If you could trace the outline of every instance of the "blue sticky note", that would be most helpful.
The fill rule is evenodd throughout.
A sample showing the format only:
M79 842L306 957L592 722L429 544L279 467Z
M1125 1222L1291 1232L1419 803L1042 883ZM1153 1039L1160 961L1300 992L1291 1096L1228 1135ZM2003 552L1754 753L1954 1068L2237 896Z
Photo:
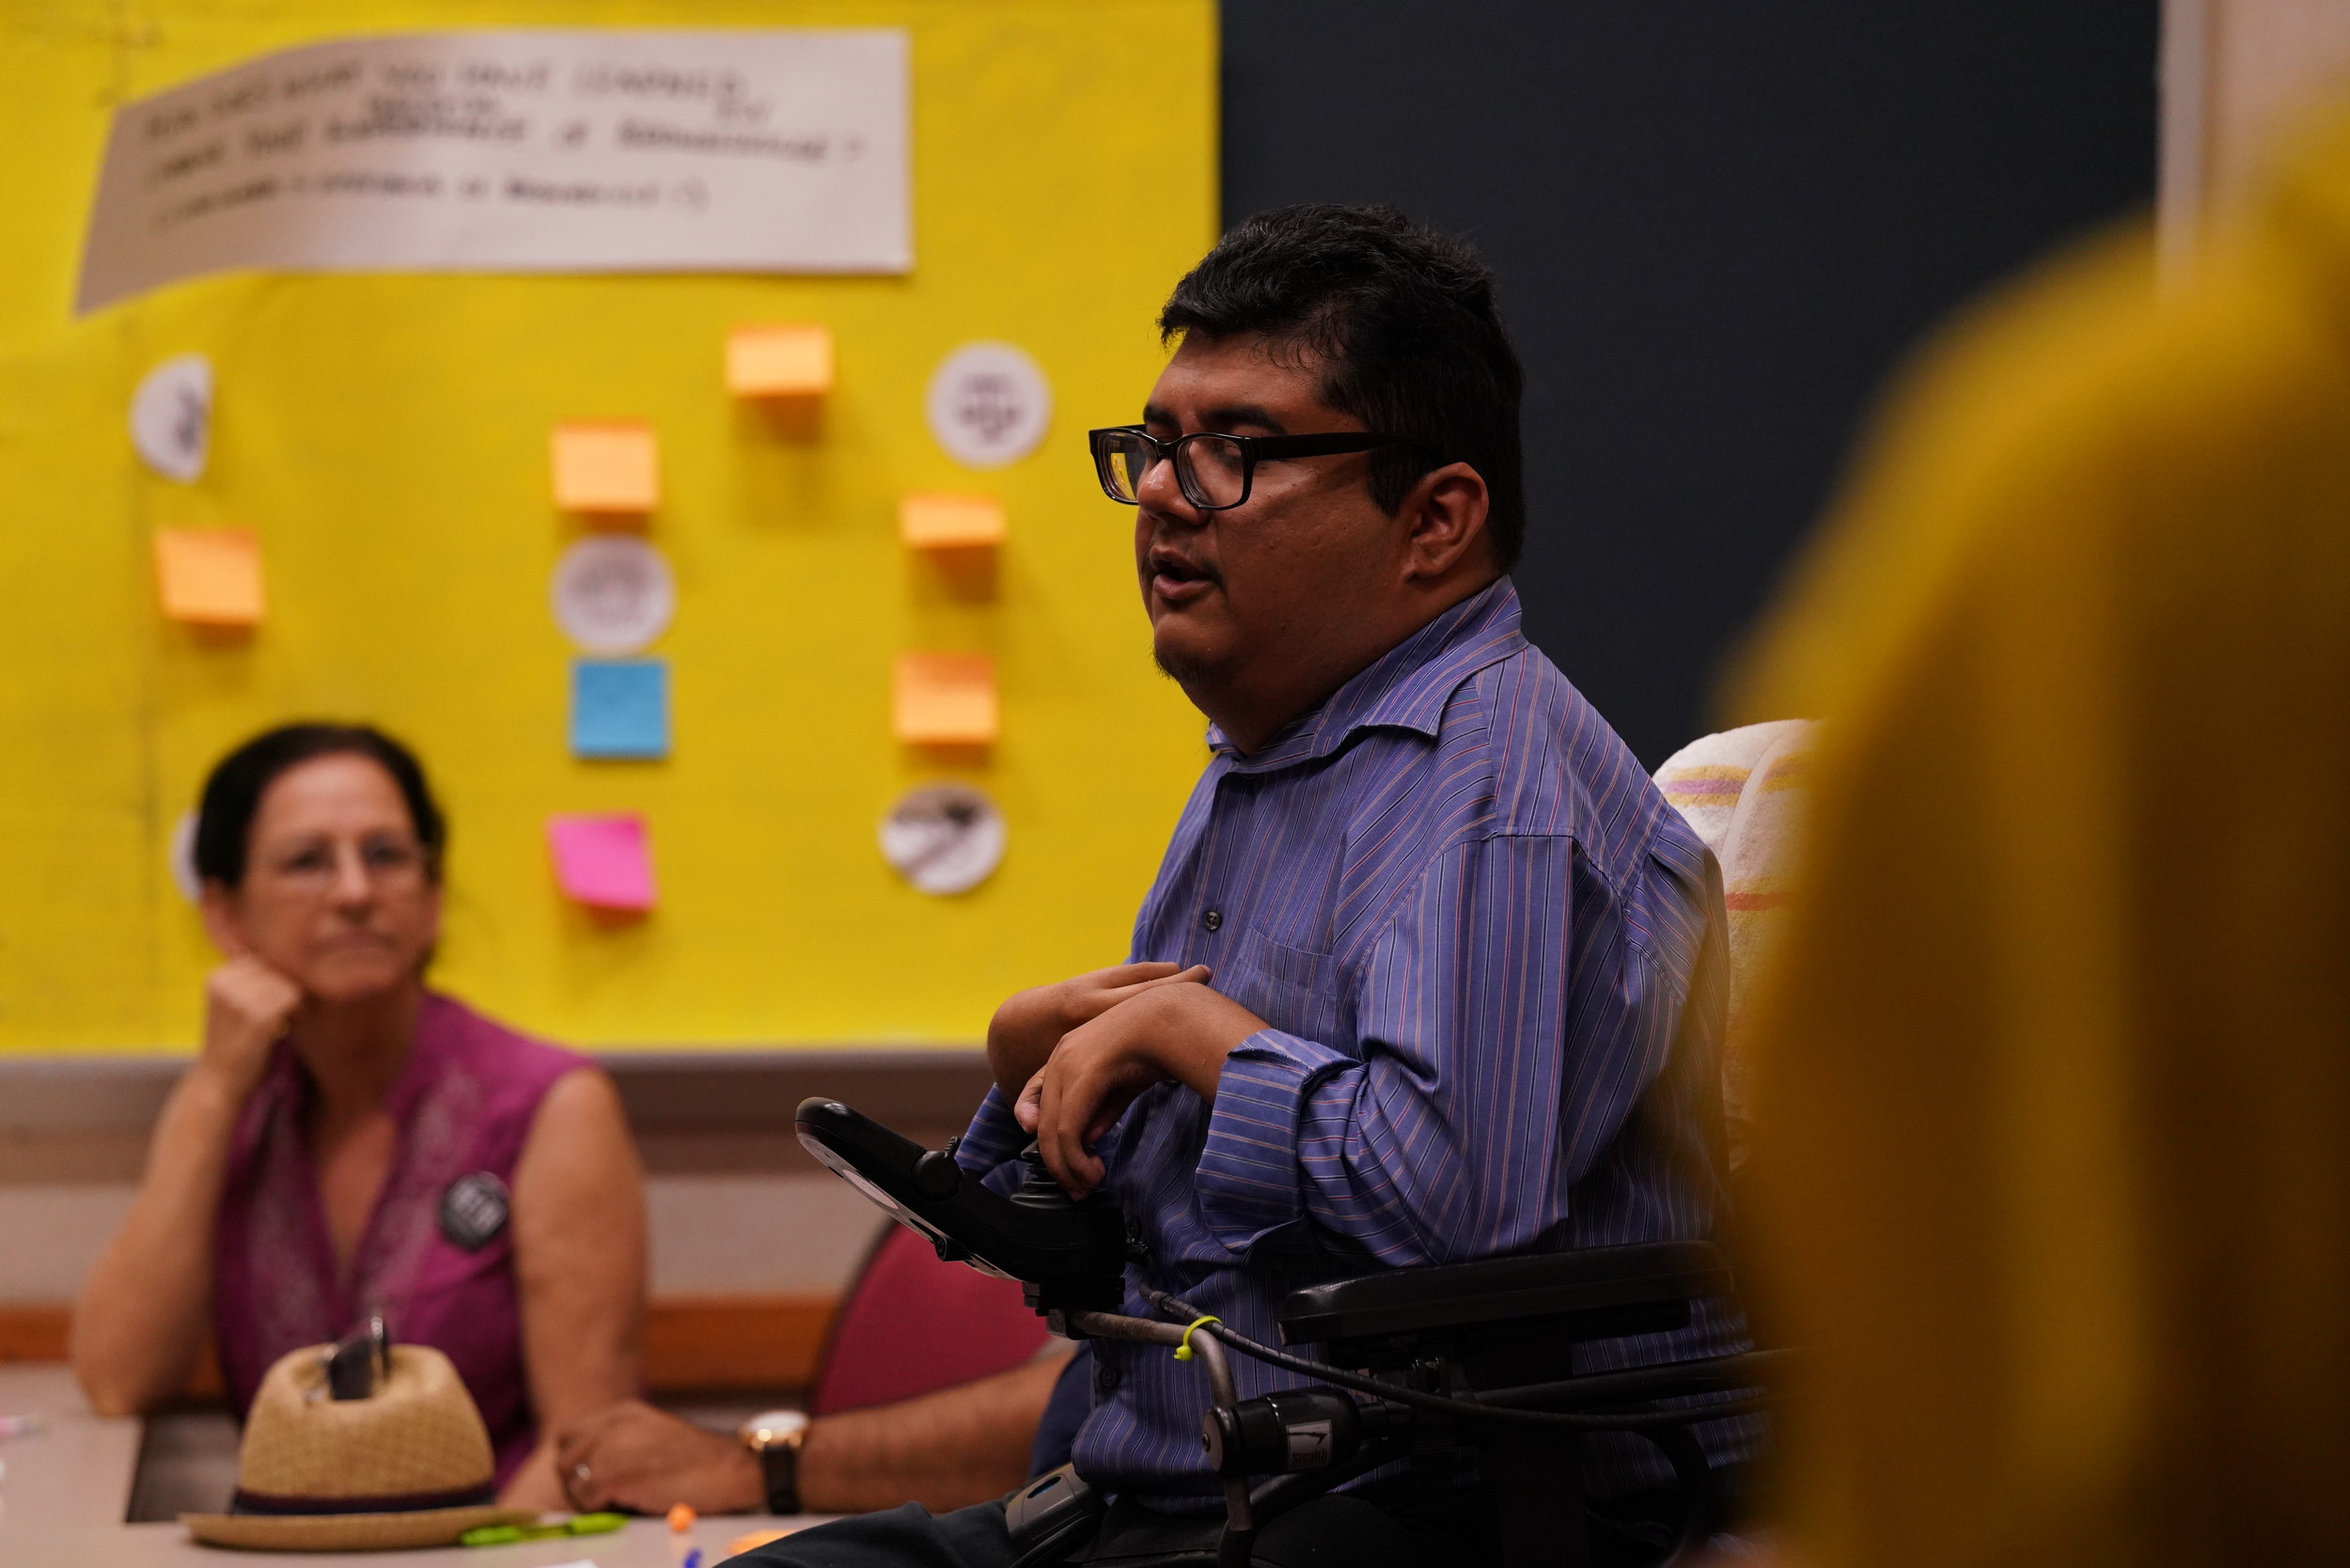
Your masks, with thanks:
M669 745L666 662L658 659L620 661L581 659L572 664L572 747L577 757L605 759L659 759L667 756Z

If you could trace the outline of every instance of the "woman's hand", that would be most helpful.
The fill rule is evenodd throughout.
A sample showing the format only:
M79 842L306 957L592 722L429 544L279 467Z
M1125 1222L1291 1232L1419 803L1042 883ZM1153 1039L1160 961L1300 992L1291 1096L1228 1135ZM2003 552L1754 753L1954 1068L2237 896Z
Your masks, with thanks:
M1007 1097L1015 1098L1043 1066L1065 1035L1145 991L1170 984L1206 981L1212 975L1206 964L1183 968L1171 963L1154 962L1113 966L1013 995L997 1009L988 1029L987 1049L991 1069Z
M273 1045L286 1031L303 995L296 983L252 954L242 954L218 966L206 980L206 1027L196 1070L211 1075L233 1104L241 1105L265 1073Z
M1224 1061L1231 1050L1268 1025L1241 1004L1198 982L1152 985L1068 1033L1024 1087L1013 1110L1020 1126L1035 1134L1047 1168L1071 1195L1082 1199L1100 1185L1104 1167L1091 1150L1139 1095L1155 1084L1171 1079L1183 1083L1213 1107Z
M70 1353L75 1372L93 1408L104 1415L139 1414L183 1393L201 1343L210 1337L213 1235L230 1145L243 1108L266 1070L274 1043L284 1033L303 996L294 982L251 955L231 958L208 977L203 1043L196 1060L174 1087L156 1122L138 1195L113 1241L86 1278L72 1324Z
M760 1513L765 1501L765 1481L760 1460L736 1438L698 1427L634 1398L566 1422L555 1435L554 1464L569 1505L584 1513L617 1508L657 1516L682 1501L702 1514Z

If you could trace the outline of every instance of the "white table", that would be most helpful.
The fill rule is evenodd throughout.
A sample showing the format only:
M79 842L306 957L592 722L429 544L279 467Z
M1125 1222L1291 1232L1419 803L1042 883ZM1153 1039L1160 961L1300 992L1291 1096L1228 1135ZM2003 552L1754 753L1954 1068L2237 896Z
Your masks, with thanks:
M135 1419L102 1419L90 1413L67 1368L50 1364L0 1365L0 1414L44 1416L49 1425L40 1433L0 1441L0 1568L142 1568L168 1564L222 1568L241 1560L258 1568L284 1562L335 1562L358 1568L545 1568L587 1560L601 1568L675 1568L677 1554L664 1521L634 1518L620 1532L482 1547L354 1554L232 1553L195 1544L180 1524L123 1524L139 1458L142 1424ZM729 1541L752 1529L821 1522L814 1518L782 1520L747 1515L697 1520L690 1539L713 1568Z

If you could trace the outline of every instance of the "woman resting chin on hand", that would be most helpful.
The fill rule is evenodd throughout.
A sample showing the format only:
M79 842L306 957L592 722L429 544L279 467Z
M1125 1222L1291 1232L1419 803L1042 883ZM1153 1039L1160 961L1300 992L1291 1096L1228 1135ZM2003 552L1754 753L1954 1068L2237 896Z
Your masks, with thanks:
M490 1430L504 1502L540 1509L565 1505L543 1431L636 1391L646 1250L640 1168L611 1081L586 1058L520 1036L425 987L424 971L439 936L445 824L414 756L388 736L362 728L306 723L263 733L219 763L205 786L195 842L205 929L227 957L207 980L203 1046L159 1118L137 1200L76 1304L70 1354L85 1392L102 1413L141 1413L179 1395L209 1335L238 1409L247 1407L270 1364L289 1351L336 1340L382 1314L395 1341L436 1346L454 1361Z

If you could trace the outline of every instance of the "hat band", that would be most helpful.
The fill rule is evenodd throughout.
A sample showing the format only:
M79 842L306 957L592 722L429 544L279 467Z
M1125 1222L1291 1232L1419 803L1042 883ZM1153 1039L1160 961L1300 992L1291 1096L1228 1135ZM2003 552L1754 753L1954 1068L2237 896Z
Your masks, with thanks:
M485 1482L479 1486L441 1492L364 1497L322 1497L284 1496L256 1493L238 1487L231 1499L230 1513L240 1514L280 1515L324 1515L389 1513L405 1513L489 1504L494 1500L494 1482Z

